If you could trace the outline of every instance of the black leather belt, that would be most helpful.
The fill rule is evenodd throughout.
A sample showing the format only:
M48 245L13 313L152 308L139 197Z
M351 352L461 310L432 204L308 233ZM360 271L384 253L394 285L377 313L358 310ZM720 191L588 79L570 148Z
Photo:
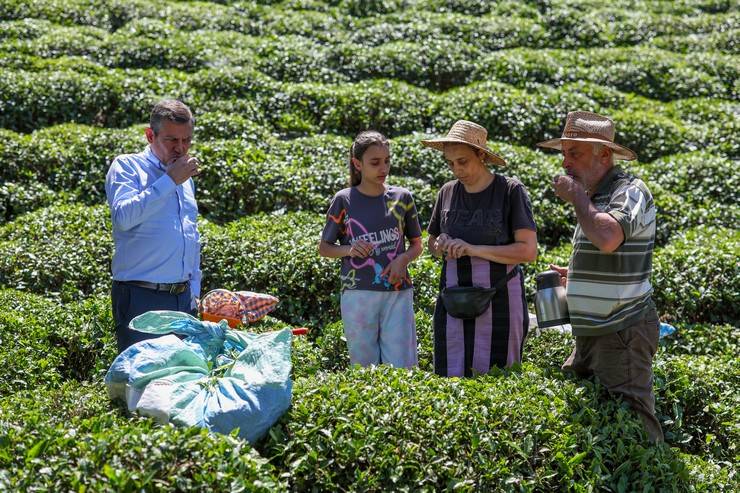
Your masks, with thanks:
M178 283L155 283L144 281L115 281L117 282L144 288L156 291L167 292L174 295L178 295L186 291L189 287L191 281L186 281Z

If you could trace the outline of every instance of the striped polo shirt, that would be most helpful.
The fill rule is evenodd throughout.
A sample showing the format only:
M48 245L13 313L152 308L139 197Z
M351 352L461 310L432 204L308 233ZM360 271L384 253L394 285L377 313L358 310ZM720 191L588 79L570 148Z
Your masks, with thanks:
M646 310L653 306L651 298L652 288L650 281L656 226L656 210L652 196L644 182L626 173L620 167L613 167L603 178L591 199L597 209L608 213L617 220L623 229L625 241L612 253L601 252L584 234L579 223L576 227L573 238L573 252L569 264L567 288L567 298L573 335L579 336L598 336L618 331L636 323Z

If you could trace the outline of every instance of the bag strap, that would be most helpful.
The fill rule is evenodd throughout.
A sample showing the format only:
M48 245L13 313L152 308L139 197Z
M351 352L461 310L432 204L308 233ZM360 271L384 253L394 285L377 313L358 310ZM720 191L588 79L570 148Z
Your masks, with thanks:
M489 288L476 288L479 289L483 289L484 291L492 296L494 295L519 273L521 269L519 264L516 264L508 274L502 278L491 287ZM449 288L443 288L444 290Z
M510 272L496 283L492 288L497 291L500 289L512 279L519 273L521 269L519 263L513 267Z

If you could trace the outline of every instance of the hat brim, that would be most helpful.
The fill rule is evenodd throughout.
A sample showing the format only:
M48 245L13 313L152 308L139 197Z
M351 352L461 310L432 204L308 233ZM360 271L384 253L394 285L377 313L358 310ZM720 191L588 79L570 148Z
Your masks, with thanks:
M537 143L536 145L540 147L558 150L562 150L562 141L571 141L592 143L596 143L606 145L614 151L614 158L617 159L630 161L637 159L636 153L630 149L624 146L606 140L594 138L560 138L552 139Z
M482 151L485 153L484 161L496 165L505 165L506 161L500 156L494 153L489 149L460 139L448 138L439 138L435 139L422 140L421 143L423 146L432 148L441 152L444 152L444 144L465 144Z

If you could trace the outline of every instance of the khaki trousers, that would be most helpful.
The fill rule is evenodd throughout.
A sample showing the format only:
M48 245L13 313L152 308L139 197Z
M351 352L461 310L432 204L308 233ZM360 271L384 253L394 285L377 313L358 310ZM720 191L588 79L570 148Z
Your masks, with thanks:
M657 350L659 335L659 323L656 310L652 308L645 312L644 317L637 323L617 332L601 336L576 336L576 346L572 353L561 368L565 371L571 371L582 377L596 376L610 393L620 395L638 414L644 424L649 438L654 442L663 442L663 434L660 424L655 415L655 399L653 391L653 383L652 360Z

